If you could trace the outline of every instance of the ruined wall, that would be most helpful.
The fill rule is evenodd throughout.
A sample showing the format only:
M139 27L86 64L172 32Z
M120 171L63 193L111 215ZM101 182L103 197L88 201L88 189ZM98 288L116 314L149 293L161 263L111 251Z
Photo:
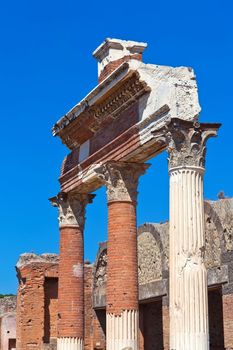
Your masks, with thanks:
M222 334L224 338L224 349L231 350L233 349L233 198L227 198L216 201L207 201L205 204L205 213L206 225L207 237L211 235L213 244L209 248L213 252L209 252L208 256L213 258L211 260L212 265L218 266L216 271L220 271L219 266L221 266L221 270L226 269L226 276L221 286L219 283L220 289L218 292L221 296L221 302L215 302L213 308L218 308L219 310L218 315L221 315L221 323L220 319L216 322L218 331L222 328ZM208 235L208 225L212 225L212 227ZM210 260L206 262L210 265ZM219 339L217 343L221 343Z
M227 349L233 349L233 239L233 199L225 199L214 201L205 201L205 220L206 246L205 263L208 269L209 302L210 328L210 350ZM138 271L139 287L140 313L140 350L169 349L169 307L168 303L169 253L169 223L161 224L145 224L139 227L138 232ZM107 247L106 243L100 246L95 265L94 274L94 289L93 293L94 303L94 308L98 309L100 308L104 309L106 300L107 262ZM99 338L102 330L100 326ZM96 333L98 333L98 328L96 325Z
M232 242L233 232L232 223L233 199L223 199L215 202L205 201L206 253L205 261L208 268L210 335L210 350L233 350L233 246ZM146 350L169 349L169 306L168 289L169 267L169 239L168 235L169 223L161 224L144 224L138 228L138 266L140 313L140 350ZM39 256L28 254L21 257L17 267L20 282L18 295L17 320L17 350L32 349L56 349L57 323L57 290L58 260L57 256ZM101 243L94 266L86 263L84 267L85 329L85 350L102 350L106 348L106 318L105 314L106 300L107 260L107 243ZM5 301L5 309L10 310L9 304Z
M6 313L10 312L14 312L16 309L16 304L17 296L13 295L14 296L7 296L3 298L0 298L0 316Z
M16 296L6 296L8 297L1 298L0 301L0 350L4 350L9 348L13 350L16 346L15 347L16 335Z
M40 256L33 254L23 254L20 258L17 264L17 269L19 281L17 309L17 350L24 350L28 349L39 350L56 349L58 307L57 309L58 297L58 259L57 255L45 254ZM102 336L100 332L99 320L95 312L92 307L93 283L93 265L85 262L84 269L84 285L85 307L85 342L84 346L85 350L89 350L96 346L104 344L102 348L105 348L105 336Z
M17 350L38 350L52 348L53 344L56 339L57 307L57 289L58 267L58 257L54 254L45 254L40 256L33 254L22 254L17 264L17 268L19 283L17 303Z

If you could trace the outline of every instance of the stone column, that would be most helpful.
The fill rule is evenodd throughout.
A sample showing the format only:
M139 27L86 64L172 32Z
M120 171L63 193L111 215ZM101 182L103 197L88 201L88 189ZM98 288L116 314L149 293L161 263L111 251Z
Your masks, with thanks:
M138 296L138 278L137 255L137 238L136 215L136 205L138 178L143 174L149 165L145 164L123 163L110 162L96 170L103 183L107 185L108 213L108 243L107 286L107 340L107 350L120 350L127 348L134 350L138 350L138 329L139 325Z
M83 350L84 346L84 258L83 235L85 216L85 208L88 203L92 202L93 195L87 194L80 194L76 192L66 194L62 192L57 196L50 199L51 203L59 209L60 243L59 274L58 297L58 335L57 346L58 350Z
M207 272L204 264L205 244L204 212L203 189L203 178L205 163L206 142L209 137L216 135L219 125L215 124L202 124L184 121L177 119L172 119L170 123L163 131L169 154L170 194L170 221L169 225L170 243L169 266L170 278L169 282L170 288L170 349L175 350L209 350L208 302L207 287Z

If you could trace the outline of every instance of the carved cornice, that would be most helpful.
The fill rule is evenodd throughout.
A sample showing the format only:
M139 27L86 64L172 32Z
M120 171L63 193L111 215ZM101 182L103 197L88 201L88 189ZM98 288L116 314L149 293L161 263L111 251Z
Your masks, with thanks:
M110 117L115 119L120 113L131 105L137 99L147 91L150 91L150 89L145 82L139 80L139 77L137 73L135 73L127 80L113 93L101 103L97 104L90 108L89 112L93 115L93 119L92 123L90 123L88 127L91 131L96 132L100 127L103 121Z
M136 202L137 198L137 189L139 176L144 174L146 170L150 165L148 164L131 163L119 162L109 162L94 170L102 183L106 185L107 189L107 194L108 202L117 201L123 201Z
M78 227L83 231L85 220L85 209L87 204L92 202L95 195L89 194L81 194L74 191L67 193L61 192L56 196L49 199L53 206L58 207L59 213L59 227Z
M82 144L84 141L82 137L83 132L78 132L79 129L87 129L90 134L96 133L99 129L104 128L105 122L109 119L114 119L118 117L122 111L126 110L131 105L143 95L151 90L149 86L144 81L140 80L139 74L135 71L130 71L126 79L120 82L115 86L107 91L102 96L100 92L99 98L92 102L85 99L76 106L59 121L53 126L53 135L59 135L64 143L71 149L74 149L78 144ZM77 131L74 134L74 129Z
M205 168L206 143L209 138L217 135L217 131L221 124L205 123L199 123L195 121L187 121L177 118L173 118L168 121L166 125L159 129L153 131L154 136L162 143L164 143L167 148L169 155L169 169L177 167L185 167L192 166Z

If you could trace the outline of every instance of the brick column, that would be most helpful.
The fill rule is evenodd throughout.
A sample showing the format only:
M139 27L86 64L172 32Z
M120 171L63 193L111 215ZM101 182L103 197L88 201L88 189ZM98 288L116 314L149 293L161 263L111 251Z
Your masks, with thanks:
M170 350L209 350L209 345L207 272L204 264L205 244L204 213L203 188L203 178L205 162L206 142L208 138L215 135L219 125L215 124L203 124L188 122L177 119L173 119L170 123L165 131L165 137L168 148L169 156L170 191L170 220L169 231L170 241L169 245L170 249L169 256L170 291L169 295L170 301L169 305L170 315Z
M66 194L61 193L57 196L50 199L51 203L59 208L60 243L59 277L58 296L58 350L83 350L84 338L84 256L83 233L85 218L85 206L92 201L93 195L87 194L80 194L76 192Z
M148 166L147 164L119 163L110 162L96 170L99 176L107 187L108 209L108 238L107 291L107 350L121 350L128 347L133 350L138 350L138 329L139 325L138 304L138 282L137 249L136 205L138 178L144 173Z

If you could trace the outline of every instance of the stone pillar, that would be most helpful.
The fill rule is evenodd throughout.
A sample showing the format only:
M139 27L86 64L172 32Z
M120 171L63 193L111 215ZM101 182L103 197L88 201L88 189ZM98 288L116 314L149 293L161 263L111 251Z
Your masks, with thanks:
M85 217L85 206L92 201L93 195L87 194L80 194L76 192L66 194L62 192L57 196L50 199L53 205L58 207L59 211L60 241L59 277L58 296L58 337L57 346L58 350L83 350L84 346L84 258L83 234Z
M205 162L205 153L206 149L205 145L208 138L215 135L219 125L215 124L202 124L184 121L177 119L172 119L170 123L164 131L165 138L169 154L170 196L170 244L169 242L170 250L169 261L170 278L169 282L170 288L170 349L175 350L209 350L208 308L207 291L207 272L204 263L205 245L204 212L203 189L203 178Z
M149 165L145 164L122 163L110 162L96 170L98 175L107 187L108 211L108 243L107 286L107 350L120 350L127 348L134 350L138 350L138 332L139 322L138 299L137 242L136 209L137 188L139 176L143 174Z

